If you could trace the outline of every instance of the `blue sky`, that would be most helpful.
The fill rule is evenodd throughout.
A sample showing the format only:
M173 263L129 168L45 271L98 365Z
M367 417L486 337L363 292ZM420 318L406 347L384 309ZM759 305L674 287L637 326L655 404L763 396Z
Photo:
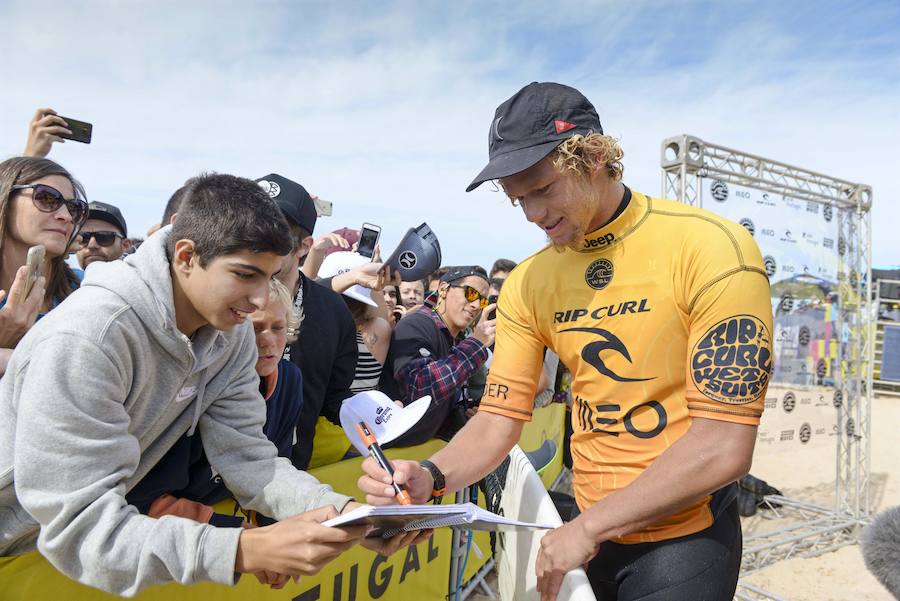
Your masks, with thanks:
M206 169L253 177L276 172L296 180L335 205L335 216L320 220L316 233L370 221L383 226L383 245L388 252L407 229L426 220L440 237L446 263L489 263L499 255L520 260L542 245L543 235L489 185L467 195L463 189L486 161L487 131L495 106L532 80L557 81L578 87L594 102L607 132L618 137L625 151L625 180L632 188L660 195L660 141L682 133L874 187L873 258L875 265L900 264L894 224L900 223L900 2L517 2L169 3L107 2L41 3L0 0L0 53L7 67L0 96L0 156L12 156L23 148L28 120L37 106L52 106L63 114L94 122L94 144L57 146L51 155L81 178L91 198L120 205L135 235L157 221L167 198L186 178Z

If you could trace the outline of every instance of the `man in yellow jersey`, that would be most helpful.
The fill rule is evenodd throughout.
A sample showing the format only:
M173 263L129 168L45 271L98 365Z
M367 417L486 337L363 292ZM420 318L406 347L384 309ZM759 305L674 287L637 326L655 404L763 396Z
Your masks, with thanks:
M468 188L496 179L529 221L542 228L552 243L517 266L507 279L499 299L495 353L480 410L446 447L422 464L397 460L394 480L406 485L416 502L425 502L439 489L455 490L479 480L496 467L519 438L524 422L530 419L545 346L555 351L573 374L572 441L575 497L582 514L543 538L536 566L541 599L555 599L565 572L584 564L599 600L730 600L736 588L742 544L734 482L748 472L772 364L769 287L759 249L743 227L703 210L646 196L621 184L623 153L614 139L604 135L596 110L578 90L554 83L532 83L499 106L490 128L489 163ZM359 482L370 503L392 503L390 478L369 461Z

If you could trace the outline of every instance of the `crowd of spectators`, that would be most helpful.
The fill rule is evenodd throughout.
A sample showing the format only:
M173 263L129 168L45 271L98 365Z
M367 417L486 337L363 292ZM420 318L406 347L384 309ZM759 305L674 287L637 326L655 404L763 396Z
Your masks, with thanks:
M495 328L493 312L504 280L516 263L499 258L488 271L479 265L443 266L425 280L403 281L381 264L379 248L371 259L356 252L361 233L348 227L320 232L316 197L287 176L272 173L255 179L253 194L246 189L251 180L223 175L191 176L168 200L160 198L161 219L147 234L149 239L130 238L125 215L114 203L93 201L76 178L47 156L67 124L50 109L40 109L32 122L25 155L0 162L0 367L7 405L34 371L11 359L29 331L37 328L46 345L56 340L50 327L35 326L74 297L90 303L90 292L117 273L98 265L126 263L138 271L163 264L171 280L152 291L158 310L168 315L166 325L144 324L149 329L162 326L178 335L193 353L183 381L155 390L154 404L184 403L184 409L168 424L154 424L144 439L128 426L132 439L118 441L138 455L118 463L100 494L118 494L143 515L155 518L172 515L215 526L263 527L292 514L330 503L339 512L348 502L304 479L297 482L311 491L299 506L279 504L271 491L252 490L276 455L300 471L353 454L338 425L341 402L360 391L379 390L404 405L428 395L432 402L424 418L394 445L414 445L436 437L449 439L476 410L490 362ZM196 275L198 266L209 271L219 258L243 257L248 250L258 255L275 254L274 279L264 278L267 294L251 302L237 300L226 313L235 328L255 331L255 347L237 342L228 349L230 375L208 372L225 342L205 330L229 330L204 314L229 293ZM227 455L224 431L210 425L236 418L225 414L204 421L200 413L213 411L231 392L221 390L217 378L241 377L240 365L255 365L254 382L240 382L266 405L262 433L273 445L272 453L244 451L240 461ZM113 592L132 592L157 581L199 579L228 580L212 568L187 577L169 564L115 580L90 574L82 579ZM239 548L236 571L251 571L274 587L301 570L266 564L240 565L251 553ZM245 213L221 203L218 216L208 215L204 206L224 194L248 203L270 201L276 222L266 224L268 205ZM135 391L136 380L127 375L111 399L120 409L152 391ZM242 284L265 275L265 265L248 261L232 267ZM130 347L115 359L137 370L156 369ZM44 245L45 255L30 284L26 256L35 245ZM353 533L332 545L305 574L357 540ZM212 505L231 497L245 511L217 514ZM85 568L69 558L57 563L52 553L47 556L65 572L82 575ZM226 230L219 238L207 233L185 246L183 239L213 225ZM539 391L552 390L557 368L553 361ZM115 362L85 367L86 373L116 370ZM235 478L239 463L243 470L260 470L258 477ZM191 316L179 314L183 297L190 299ZM142 333L114 333L137 344ZM86 309L74 302L67 323ZM88 352L76 359L81 368L97 354ZM130 420L147 419L148 409L136 409ZM198 413L184 422L190 398ZM157 378L167 379L168 363L161 362ZM0 555L21 549L0 543ZM90 497L72 511L83 510L97 499ZM30 514L38 503L22 498ZM261 232L277 240L251 240ZM37 536L37 530L23 534L25 543ZM94 311L119 304L99 302ZM111 320L98 335L107 336ZM391 548L413 541L408 536Z

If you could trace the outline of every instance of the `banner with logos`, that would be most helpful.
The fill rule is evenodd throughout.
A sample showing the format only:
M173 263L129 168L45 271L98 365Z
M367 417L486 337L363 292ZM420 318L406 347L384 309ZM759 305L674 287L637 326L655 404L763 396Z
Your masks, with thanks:
M770 481L774 486L794 489L815 486L834 479L834 451L837 433L837 411L843 401L842 391L829 387L811 387L771 385L766 393L765 408L758 431L753 460L752 473L756 476Z
M773 383L798 386L834 385L838 367L837 320L837 283L838 263L844 245L838 234L837 212L829 205L787 197L707 178L702 187L703 207L740 224L752 235L760 248L771 286L774 323L774 358Z
M703 207L742 225L753 237L760 248L771 287L773 318L773 376L765 399L765 408L758 431L752 473L779 488L799 488L815 486L834 478L833 466L837 432L837 409L843 401L842 392L835 388L839 367L838 312L838 275L840 258L847 250L839 235L837 210L828 205L788 197L706 178L701 189Z

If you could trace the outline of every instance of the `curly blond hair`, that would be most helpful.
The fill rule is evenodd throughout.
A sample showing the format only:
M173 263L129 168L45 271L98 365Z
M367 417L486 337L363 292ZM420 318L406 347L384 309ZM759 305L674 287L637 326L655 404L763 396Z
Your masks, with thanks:
M295 307L290 293L284 284L276 279L271 279L269 285L269 302L275 301L280 302L286 309L286 322L287 342L290 343L296 341L299 329L304 317L303 309Z
M614 181L621 181L624 169L621 160L624 154L616 139L607 135L596 133L590 133L586 135L576 134L569 138L557 147L555 156L551 158L555 168L562 173L570 171L581 177L586 177L600 164L604 165L608 176Z

